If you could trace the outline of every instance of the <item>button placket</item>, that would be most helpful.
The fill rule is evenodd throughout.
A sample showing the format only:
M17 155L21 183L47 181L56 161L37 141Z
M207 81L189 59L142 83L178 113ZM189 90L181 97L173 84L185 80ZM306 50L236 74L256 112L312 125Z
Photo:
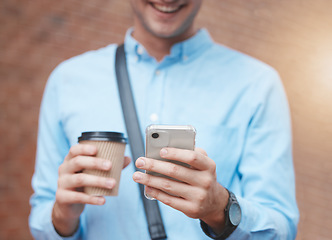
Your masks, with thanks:
M154 70L149 92L149 100L148 105L149 103L148 110L148 121L152 124L156 124L160 123L160 113L162 106L163 93L164 75L164 71L160 69L158 67Z
M152 113L150 116L150 121L154 123L156 123L159 119L159 117L157 113Z

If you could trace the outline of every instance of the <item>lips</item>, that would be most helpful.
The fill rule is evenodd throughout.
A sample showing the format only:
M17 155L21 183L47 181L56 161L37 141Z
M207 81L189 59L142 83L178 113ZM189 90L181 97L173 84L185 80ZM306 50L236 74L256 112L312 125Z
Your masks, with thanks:
M181 9L182 6L180 5L167 5L155 3L151 3L151 6L157 10L163 13L174 13Z

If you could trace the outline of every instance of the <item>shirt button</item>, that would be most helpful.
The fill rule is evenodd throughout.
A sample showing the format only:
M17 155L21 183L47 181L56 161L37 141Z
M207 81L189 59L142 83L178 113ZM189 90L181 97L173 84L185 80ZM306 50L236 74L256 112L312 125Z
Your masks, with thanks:
M157 76L160 75L161 71L160 70L156 70L155 73Z
M183 56L183 60L185 61L188 60L188 56Z
M138 46L137 51L138 54L141 55L144 53L144 50L142 46Z
M157 114L156 113L152 113L150 116L150 120L153 122L159 121L158 120L159 118Z

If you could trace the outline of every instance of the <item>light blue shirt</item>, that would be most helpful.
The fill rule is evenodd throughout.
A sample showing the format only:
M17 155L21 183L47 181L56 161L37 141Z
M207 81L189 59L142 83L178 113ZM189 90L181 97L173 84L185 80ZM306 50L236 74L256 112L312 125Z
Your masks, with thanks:
M131 37L131 29L126 33L125 46L130 77L142 132L151 124L191 124L197 129L196 146L205 149L209 156L216 162L218 182L235 193L242 209L242 221L229 239L295 239L299 214L295 197L295 185L292 159L290 118L288 105L282 84L277 73L270 67L250 57L213 42L207 31L202 29L193 37L172 47L170 55L158 62L147 53L143 46ZM35 192L30 201L32 207L29 221L31 232L36 239L62 239L55 231L51 221L51 214L57 188L58 168L72 145L77 144L78 137L85 131L111 131L126 132L116 83L114 67L114 56L117 45L113 44L96 51L91 51L63 62L52 72L46 87L41 107L36 165L32 185ZM102 206L86 205L80 219L80 228L70 239L79 239L148 240L149 235L143 207L140 197L138 185L131 179L135 168L131 165L122 171L120 184L119 197L106 197L106 204ZM199 220L189 218L180 212L160 203L161 212L169 240L193 240L210 239L201 229ZM128 145L125 154L130 155Z

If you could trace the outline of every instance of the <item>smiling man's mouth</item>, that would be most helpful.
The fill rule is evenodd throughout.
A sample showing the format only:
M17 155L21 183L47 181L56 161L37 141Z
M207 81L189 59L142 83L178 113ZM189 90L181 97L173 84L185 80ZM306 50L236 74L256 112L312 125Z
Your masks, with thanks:
M172 13L176 12L181 9L182 6L181 5L177 6L164 5L156 3L151 3L151 6L155 8L157 10L163 13Z

